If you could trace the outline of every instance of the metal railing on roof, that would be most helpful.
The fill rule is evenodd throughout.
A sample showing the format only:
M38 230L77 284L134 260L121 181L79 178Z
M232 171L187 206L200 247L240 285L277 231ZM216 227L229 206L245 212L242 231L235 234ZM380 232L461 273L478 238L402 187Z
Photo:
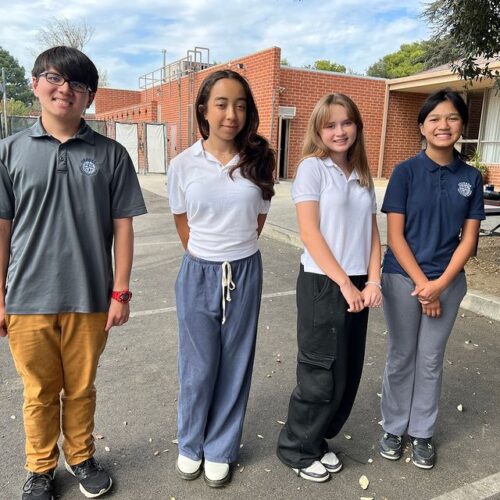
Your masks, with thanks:
M188 50L185 57L139 77L139 89L149 89L164 83L169 83L177 80L184 76L200 71L214 65L210 60L209 49L202 47L196 47L192 50Z

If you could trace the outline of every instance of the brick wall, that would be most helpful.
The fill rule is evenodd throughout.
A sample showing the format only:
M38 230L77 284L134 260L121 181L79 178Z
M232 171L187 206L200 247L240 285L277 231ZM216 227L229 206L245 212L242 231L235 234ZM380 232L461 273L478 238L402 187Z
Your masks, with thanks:
M385 80L323 72L281 67L279 85L286 90L281 91L279 105L284 106L293 106L297 108L295 117L289 121L290 133L288 163L288 177L293 178L297 165L300 161L303 142L309 117L317 101L325 94L335 92L343 93L352 98L359 108L363 118L365 141L370 168L372 175L376 176L380 148L385 90Z
M141 103L141 92L133 90L112 89L110 88L104 87L98 89L95 99L95 104L96 114L99 115L109 111L124 108Z
M417 121L417 117L421 106L427 95L423 94L413 93L391 92L389 100L384 157L382 173L382 177L389 177L394 167L399 163L407 158L415 155L421 148L421 137Z
M207 76L215 71L228 68L238 72L248 80L259 112L260 122L259 133L269 139L272 132L275 142L277 137L277 102L275 106L274 120L271 119L273 115L273 92L277 85L279 65L281 52L279 48L274 47L248 56L233 60L184 77L179 80L170 82L157 89L160 120L177 129L177 144L171 147L171 152L179 153L199 137L195 118L194 107L196 96L201 83Z
M500 164L497 164L493 165L489 165L488 168L488 172L486 180L487 183L496 185L495 186L495 191L500 191Z
M100 110L96 115L97 119L102 120L116 121L145 122L156 122L158 117L158 106L156 101L152 101L144 104L131 105L127 107L109 110L104 112Z

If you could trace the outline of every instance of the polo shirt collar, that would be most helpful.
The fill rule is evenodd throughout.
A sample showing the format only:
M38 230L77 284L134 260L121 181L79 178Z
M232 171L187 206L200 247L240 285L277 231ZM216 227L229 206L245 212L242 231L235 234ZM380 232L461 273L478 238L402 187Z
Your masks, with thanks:
M194 156L204 156L209 160L214 162L219 163L212 155L210 155L213 159L206 157L206 153L210 154L204 149L203 144L204 139L200 139L190 147ZM225 165L222 165L222 168L226 168L231 167L237 163L238 163L240 158L239 154L236 154L231 161Z
M453 161L449 164L444 166L439 165L427 156L425 150L421 150L418 154L419 159L423 162L425 166L430 172L434 172L441 168L446 168L452 172L456 172L458 169L461 162L460 156L457 151L454 151L454 157Z
M200 156L204 154L204 149L202 145L202 139L197 140L192 146L192 152L194 156Z
M328 156L322 160L326 167L333 167L337 169L341 170L339 166L334 162L330 156ZM349 177L348 180L359 180L359 176L357 170L354 168Z
M90 144L94 144L95 140L95 133L82 117L80 127L78 131L74 137ZM30 137L52 137L47 133L42 124L41 117L39 117L35 123L31 127Z

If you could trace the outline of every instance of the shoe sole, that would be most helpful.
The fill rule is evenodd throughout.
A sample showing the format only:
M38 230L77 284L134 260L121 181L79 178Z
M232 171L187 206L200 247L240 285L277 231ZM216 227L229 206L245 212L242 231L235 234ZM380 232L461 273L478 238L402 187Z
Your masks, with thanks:
M416 461L412 459L412 463L417 467L423 469L432 469L434 466L434 464L428 465L421 464L416 462Z
M202 470L201 463L200 466L196 471L192 473L188 473L184 472L179 468L177 464L176 465L176 471L181 478L185 480L190 481L196 479L200 476Z
M319 483L325 482L329 480L330 476L329 472L326 476L321 476L317 477L311 476L302 472L302 470L293 468L292 469L297 475L297 476L309 481Z
M334 468L322 462L321 462L322 464L326 469L329 473L337 473L341 471L343 467L343 466L342 462L338 462L340 463Z
M204 480L209 487L214 488L219 488L224 486L230 481L231 477L231 468L223 479L215 480L208 478L205 473L204 476Z
M386 452L380 451L379 450L379 454L384 458L395 461L395 460L399 460L401 458L402 454L396 455L392 455L384 453Z
M101 490L97 493L93 493L89 492L83 487L81 483L79 483L79 488L83 495L87 498L96 498L106 493L111 489L113 482L110 476L110 482L108 487ZM65 467L68 472L73 476L76 477L70 466L66 461L65 463Z

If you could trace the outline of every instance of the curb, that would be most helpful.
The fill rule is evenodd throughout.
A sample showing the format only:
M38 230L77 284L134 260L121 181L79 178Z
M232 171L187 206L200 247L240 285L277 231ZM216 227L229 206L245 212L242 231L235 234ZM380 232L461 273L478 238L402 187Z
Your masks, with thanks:
M475 290L469 290L460 305L461 308L478 315L482 316L491 320L500 321L500 300L498 297L481 293ZM304 248L298 234L290 230L268 221L264 227L262 234L268 237L294 246L301 249Z

